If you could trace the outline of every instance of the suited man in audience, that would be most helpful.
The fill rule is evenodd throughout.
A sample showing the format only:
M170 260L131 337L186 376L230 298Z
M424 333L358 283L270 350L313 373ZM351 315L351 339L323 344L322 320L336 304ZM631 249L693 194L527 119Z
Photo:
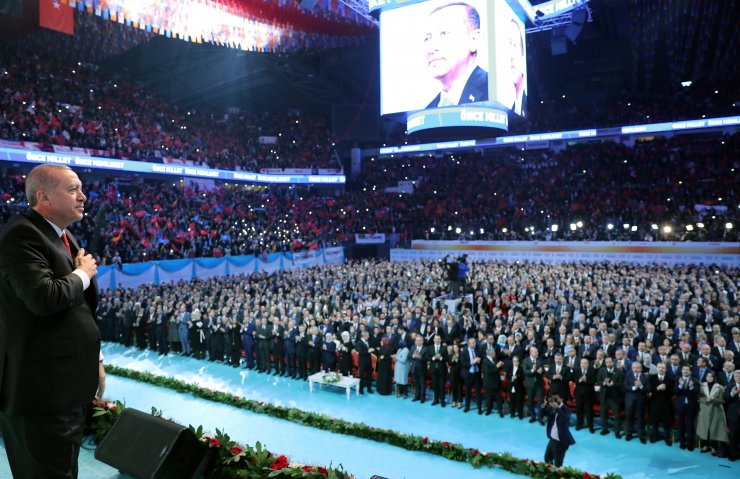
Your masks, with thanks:
M527 396L527 400L530 418L530 423L537 421L543 422L542 410L540 409L539 414L535 416L535 405L542 403L544 392L544 383L543 376L544 366L543 361L539 357L539 350L535 347L530 347L530 354L524 361L523 367L524 371L524 379Z
M95 318L98 296L96 280L97 269L95 261L66 229L70 224L83 219L85 198L79 177L68 166L45 164L34 168L26 177L26 194L30 209L10 218L0 232L0 424L11 473L17 478L77 478L79 453L85 419L85 406L95 397L102 366L99 362L100 334Z
M651 427L650 442L653 443L657 441L657 434L659 426L662 425L666 444L670 446L672 443L671 428L674 417L673 410L672 398L674 391L674 383L673 379L667 372L667 366L663 363L657 363L657 373L650 376L650 413Z
M725 361L720 372L716 376L719 384L726 388L728 384L732 384L733 380L733 375L735 368L735 364L731 361Z
M728 458L732 461L737 460L740 455L740 370L735 370L733 374L733 381L725 387L724 399L726 408L726 417L730 434L729 435Z
M601 419L602 430L600 435L606 435L609 433L608 418L608 413L610 408L615 421L615 437L620 438L622 403L624 396L623 387L624 377L624 373L620 370L614 367L614 362L613 358L607 356L604 361L604 365L599 371L597 375L597 383L600 389Z
M369 345L369 333L367 330L363 330L361 337L362 338L355 343L355 349L358 354L358 364L360 383L360 394L364 394L364 389L367 389L367 393L373 394L372 383L372 368L371 355L375 350Z
M513 419L515 415L524 420L524 415L523 411L525 390L524 379L524 370L518 355L511 357L511 363L506 366L505 369L508 380L507 386L509 399L510 415Z
M680 357L676 352L670 356L668 364L666 370L667 374L673 378L674 382L681 376L682 367Z
M486 415L490 415L492 411L493 400L495 397L498 412L500 417L503 417L502 392L500 388L501 379L500 378L504 363L496 358L496 349L486 350L484 361L482 363L482 384L485 391L485 395Z
M297 377L296 348L296 339L298 335L298 328L294 319L289 319L287 329L284 333L285 337L284 345L287 370L287 375L294 379Z
M546 375L550 382L550 394L557 394L566 401L569 397L569 383L571 379L570 369L564 364L563 355L559 352L554 355L554 363L547 368Z
M482 415L481 373L481 365L482 359L478 354L476 344L476 340L473 336L468 339L467 347L462 349L460 353L460 370L465 386L465 405L464 412L469 412L473 389L476 389L476 396L478 411Z
M445 389L447 370L447 364L448 356L447 349L442 343L442 335L436 334L433 340L433 345L428 350L432 387L434 398L432 404L434 406L441 403L441 407L445 407Z
M575 398L577 419L576 424L576 430L581 430L584 426L584 418L590 432L594 433L593 413L594 386L596 383L597 372L590 366L588 359L582 358L578 366L574 368L571 375L571 379L575 384L574 392Z
M696 419L698 411L699 383L696 378L692 376L690 365L682 365L682 375L675 382L674 390L675 394L674 404L678 429L678 436L681 449L686 449L693 450L695 446L695 441Z
M624 380L626 423L626 440L630 441L632 438L633 425L636 421L638 435L641 442L646 443L644 420L647 404L647 398L650 391L650 380L648 375L642 371L642 365L636 361L631 365L631 373L627 373Z
M308 335L308 353L309 375L319 372L321 365L321 359L323 348L323 339L317 326L312 326Z
M569 429L570 419L570 410L558 394L549 395L547 403L543 405L543 409L548 417L546 430L549 440L544 459L546 463L557 467L561 467L563 463L565 454L568 448L575 443Z
M424 339L422 335L417 333L415 336L415 343L410 352L410 366L415 394L412 401L419 401L422 405L425 401L426 397L427 363L428 359L427 354L427 348L424 344Z
M267 317L262 317L256 331L257 347L257 363L259 372L269 372L271 368L270 363L270 353L272 334L272 327L268 323Z
M309 347L308 342L309 339L306 333L306 323L301 323L298 327L298 332L295 339L296 345L296 357L297 377L304 380L307 380L308 374L307 370L308 354Z

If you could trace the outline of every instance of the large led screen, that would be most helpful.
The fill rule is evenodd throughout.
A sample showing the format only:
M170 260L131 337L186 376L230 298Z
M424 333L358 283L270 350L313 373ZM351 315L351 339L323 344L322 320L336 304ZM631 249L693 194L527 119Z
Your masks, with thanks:
M498 113L502 111L524 114L526 100L526 55L523 22L516 16L506 0L431 0L383 10L380 17L381 95L381 114L412 113L418 118L421 111L448 108L461 114L461 107L491 108Z

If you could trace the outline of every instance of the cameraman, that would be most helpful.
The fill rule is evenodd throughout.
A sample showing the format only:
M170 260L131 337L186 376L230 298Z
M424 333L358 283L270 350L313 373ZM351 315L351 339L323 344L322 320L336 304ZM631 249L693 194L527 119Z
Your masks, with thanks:
M467 255L465 254L456 260L454 270L456 268L454 281L451 280L451 293L453 298L457 298L462 294L464 294L465 285L468 273L470 269L467 265ZM450 275L453 274L452 268L450 268Z
M569 446L576 443L569 430L570 416L570 410L564 403L562 397L558 394L552 394L545 398L543 405L543 410L548 416L546 430L549 440L545 453L544 459L547 464L552 464L558 467L562 466L565 454Z

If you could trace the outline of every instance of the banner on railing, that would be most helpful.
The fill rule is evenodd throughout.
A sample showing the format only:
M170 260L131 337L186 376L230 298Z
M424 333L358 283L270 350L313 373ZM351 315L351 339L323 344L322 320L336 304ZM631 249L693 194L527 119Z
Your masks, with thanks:
M386 239L386 235L382 233L376 233L374 234L355 234L355 240L356 244L381 244L385 243Z
M715 264L733 267L740 266L740 243L657 242L531 242L521 241L499 242L485 242L433 241L420 240L412 242L412 249L391 249L391 261L410 261L437 260L449 255L467 254L470 261L505 261L509 262L524 261L551 263L574 262L624 262L638 264Z
M344 251L342 247L332 247L322 250L297 253L275 253L257 256L233 256L218 258L205 258L156 261L144 263L123 264L120 268L113 266L99 266L97 280L100 289L114 289L120 286L134 288L146 284L159 284L182 281L189 281L195 278L205 279L228 275L249 275L255 272L261 272L270 274L280 270L287 270L332 264L344 264Z

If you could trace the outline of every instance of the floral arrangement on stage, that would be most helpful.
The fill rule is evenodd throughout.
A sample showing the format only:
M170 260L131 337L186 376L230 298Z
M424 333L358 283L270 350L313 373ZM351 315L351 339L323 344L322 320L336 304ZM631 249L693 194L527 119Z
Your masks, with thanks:
M197 429L189 427L207 450L208 468L205 476L209 479L248 479L271 478L281 479L290 478L313 479L354 479L353 475L346 473L343 469L291 463L286 455L276 455L268 450L259 442L253 447L236 443L225 433L217 429L215 435L206 435L201 425ZM95 436L95 442L99 443L111 428L126 407L121 401L109 402L96 400L93 404L93 412L89 419L88 426ZM152 415L162 418L162 412L152 407Z
M335 372L328 372L322 376L322 381L325 383L330 384L334 384L340 382L342 377L341 375Z
M457 461L466 462L477 468L483 467L498 468L517 474L546 479L621 479L621 476L612 473L600 475L568 467L559 468L537 461L518 458L509 453L484 452L473 448L467 448L460 444L402 433L388 429L377 428L324 415L247 399L232 394L201 387L197 385L171 378L109 365L105 367L107 373L170 389L179 392L192 394L197 397L281 419L335 433L353 436L400 447L409 450L425 452Z

